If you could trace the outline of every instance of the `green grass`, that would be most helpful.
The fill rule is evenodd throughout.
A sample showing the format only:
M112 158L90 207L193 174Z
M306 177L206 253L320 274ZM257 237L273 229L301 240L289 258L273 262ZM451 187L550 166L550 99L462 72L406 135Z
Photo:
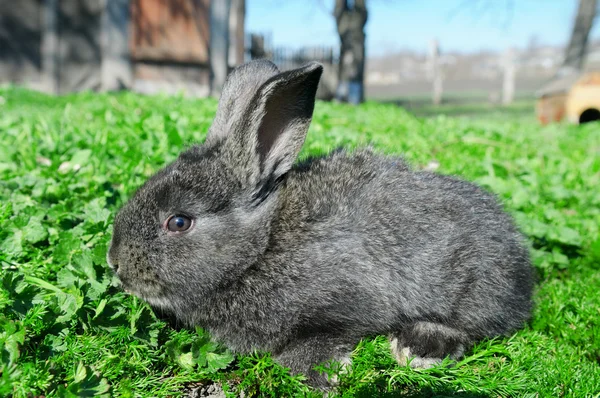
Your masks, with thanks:
M507 105L491 102L486 91L467 91L465 92L448 92L444 94L441 105L433 105L431 94L411 95L396 97L372 97L373 100L384 103L395 104L404 108L419 117L434 117L442 115L446 116L476 119L500 120L508 117L529 120L535 120L535 107L536 97L534 93L528 92L517 92L513 103Z
M151 174L175 157L189 143L202 141L216 108L216 101L163 97L144 97L126 93L115 95L83 94L54 98L12 87L0 89L0 363L0 396L179 396L200 383L220 381L232 395L243 389L248 396L321 396L302 384L302 377L291 377L265 353L235 358L200 330L175 330L156 317L144 303L121 292L105 260L114 213ZM319 102L302 156L325 153L338 146L354 147L369 143L385 153L403 154L416 168L439 162L439 172L458 175L476 182L499 195L528 238L539 277L535 298L536 306L531 324L511 337L481 342L456 366L415 371L395 365L385 337L366 338L355 348L353 373L340 375L340 396L424 396L490 397L505 396L600 396L600 126L537 125L532 117L499 117L457 118L444 116L421 119L395 106L369 103L356 108Z

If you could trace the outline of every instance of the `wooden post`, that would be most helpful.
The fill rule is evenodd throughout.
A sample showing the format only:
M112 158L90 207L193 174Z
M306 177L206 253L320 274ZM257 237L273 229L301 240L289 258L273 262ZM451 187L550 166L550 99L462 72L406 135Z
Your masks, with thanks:
M443 72L441 66L440 57L440 53L439 44L437 40L432 40L430 48L430 62L431 74L433 85L432 101L434 105L440 105L441 103L443 91Z
M258 59L266 57L265 44L265 39L263 35L253 33L250 36L250 55L251 59Z
M502 62L503 72L502 100L502 105L507 105L513 102L514 98L515 88L515 49L510 48L505 51Z
M132 73L129 49L129 29L130 23L129 0L110 0L105 3L101 19L101 49L102 53L101 76L101 90L118 90L130 88L132 85Z
M231 6L229 20L229 52L228 56L229 68L244 63L244 34L245 12L245 0L231 0Z
M42 34L41 43L42 71L44 83L43 90L51 94L59 94L59 48L58 25L58 0L45 0L42 7Z
M210 9L210 44L209 59L211 72L210 87L211 96L219 97L221 93L228 71L229 39L229 20L231 0L211 0Z

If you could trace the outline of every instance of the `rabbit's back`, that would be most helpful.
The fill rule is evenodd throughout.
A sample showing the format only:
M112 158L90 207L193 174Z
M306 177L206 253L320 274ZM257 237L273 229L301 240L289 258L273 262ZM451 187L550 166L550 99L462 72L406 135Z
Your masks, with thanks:
M306 286L306 308L315 307L314 298L321 297L326 310L314 309L315 313L330 313L332 318L319 318L325 323L347 318L349 322L362 322L367 329L379 322L381 328L393 329L413 320L433 320L461 324L474 338L504 333L520 326L529 313L532 276L526 248L510 217L504 212L494 196L471 183L432 173L411 171L401 159L378 156L367 149L350 154L339 152L324 158L310 160L293 168L283 191L282 206L273 235L285 248L279 261L294 264L315 286ZM340 314L332 310L338 304Z

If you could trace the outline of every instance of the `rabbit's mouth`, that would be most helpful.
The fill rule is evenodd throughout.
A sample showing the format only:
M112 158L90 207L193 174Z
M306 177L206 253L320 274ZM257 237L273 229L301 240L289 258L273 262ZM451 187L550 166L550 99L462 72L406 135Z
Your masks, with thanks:
M155 284L156 283L145 282L141 284L134 284L130 283L124 278L120 278L121 287L127 294L134 295L154 305L154 300L164 300L161 287Z
M138 297L145 301L153 307L156 307L162 309L167 309L171 307L170 302L164 295L157 294L156 290L150 294L146 292L135 291L131 289L124 289L126 293L137 296Z
M161 309L166 309L170 308L172 303L165 297L163 296L156 296L152 297L145 297L144 300L148 302L151 306L160 308Z

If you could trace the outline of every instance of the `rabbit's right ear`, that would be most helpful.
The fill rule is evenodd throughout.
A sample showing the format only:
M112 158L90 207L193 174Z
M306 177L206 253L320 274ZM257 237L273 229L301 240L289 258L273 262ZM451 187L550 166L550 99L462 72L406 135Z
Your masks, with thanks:
M228 75L224 84L215 118L211 126L207 135L206 142L212 144L224 139L234 130L236 121L241 117L240 112L244 112L247 107L252 101L260 87L270 78L280 73L276 65L267 60L259 59L243 64L236 68Z
M221 156L245 186L264 192L265 185L275 182L291 168L303 144L312 118L317 88L323 69L319 63L313 62L297 69L279 73L274 65L268 61L253 61L234 70L228 78L219 106L215 120L207 138L207 143L222 142Z

